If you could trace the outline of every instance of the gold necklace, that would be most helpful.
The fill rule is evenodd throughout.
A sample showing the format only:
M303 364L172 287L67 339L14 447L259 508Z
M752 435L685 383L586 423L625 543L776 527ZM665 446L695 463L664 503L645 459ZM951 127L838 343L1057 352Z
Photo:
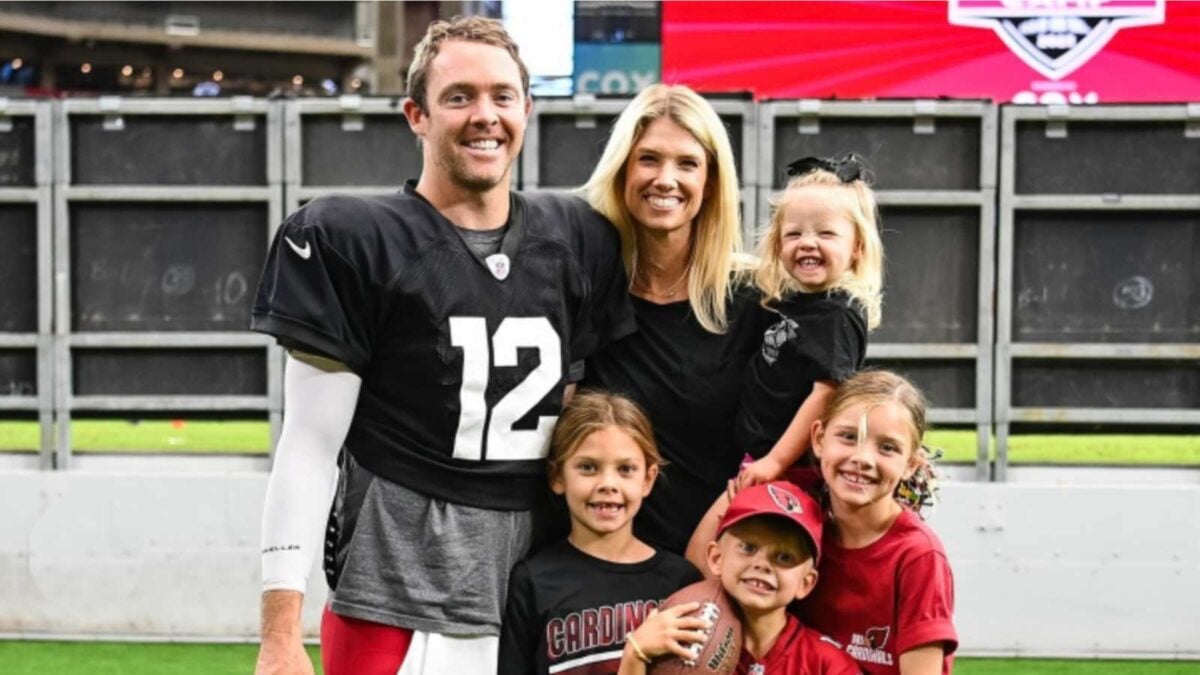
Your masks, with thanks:
M683 282L688 278L691 266L689 262L680 276L669 288L663 291L658 291L650 287L643 273L639 270L636 277L639 285L644 292L648 294L664 298L670 299L674 298L682 286Z

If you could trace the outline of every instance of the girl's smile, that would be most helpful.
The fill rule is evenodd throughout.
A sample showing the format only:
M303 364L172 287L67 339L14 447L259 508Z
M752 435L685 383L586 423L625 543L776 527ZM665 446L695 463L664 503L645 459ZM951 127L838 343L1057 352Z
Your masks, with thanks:
M849 406L823 426L818 422L813 441L814 450L819 458L822 474L829 488L834 507L861 508L878 506L890 512L895 503L893 496L899 482L911 473L916 446L908 416L904 408L893 400L871 404L863 403Z
M847 188L832 186L810 185L791 190L792 194L784 206L784 215L781 223L779 258L784 267L805 292L818 292L826 290L840 279L854 264L858 245L854 225L836 206L845 197L839 192Z
M603 538L611 535L632 536L632 520L652 486L658 471L657 465L647 468L643 450L626 432L616 426L607 426L588 435L565 461L559 474L553 481L551 487L554 492L565 497L572 521L572 537L574 542L577 533L586 538Z

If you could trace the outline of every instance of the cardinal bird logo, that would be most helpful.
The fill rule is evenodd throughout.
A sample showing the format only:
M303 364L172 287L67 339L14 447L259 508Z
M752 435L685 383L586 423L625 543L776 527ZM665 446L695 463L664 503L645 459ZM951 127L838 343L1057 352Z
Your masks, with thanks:
M784 489L768 484L767 488L768 492L777 506L783 511L787 513L803 513L803 508L798 498L788 490Z
M866 642L872 649L883 650L890 636L890 626L873 627L866 630L865 633Z

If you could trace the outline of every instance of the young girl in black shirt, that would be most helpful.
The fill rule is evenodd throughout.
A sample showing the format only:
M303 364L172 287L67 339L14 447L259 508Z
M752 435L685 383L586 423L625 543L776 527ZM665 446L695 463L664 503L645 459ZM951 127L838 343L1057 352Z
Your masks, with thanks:
M850 155L837 159L805 158L789 164L790 182L776 199L770 227L760 247L761 262L754 279L763 296L762 304L777 314L777 320L764 331L761 347L751 359L742 390L735 431L737 446L755 460L742 466L733 489L778 480L809 450L811 428L821 415L837 384L853 375L864 363L868 332L880 323L883 255L876 204L861 157ZM723 494L704 517L687 548L688 560L699 561L729 501ZM788 475L795 483L812 483L801 476Z
M567 539L549 547L514 567L502 629L498 672L503 675L561 673L616 673L627 636L671 593L701 578L697 570L680 556L651 547L633 535L633 518L653 486L662 462L647 418L634 402L616 395L586 391L575 396L562 413L555 430L548 465L551 490L565 499L572 526Z

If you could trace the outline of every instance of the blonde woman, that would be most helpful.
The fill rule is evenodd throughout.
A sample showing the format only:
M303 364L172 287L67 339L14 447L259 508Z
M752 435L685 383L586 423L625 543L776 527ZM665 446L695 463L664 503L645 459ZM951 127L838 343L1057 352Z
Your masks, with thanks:
M652 545L681 554L700 517L737 471L743 452L734 445L733 430L743 372L770 318L752 281L750 259L740 253L739 193L730 142L721 120L709 104L686 86L656 84L642 91L620 115L598 165L583 190L589 202L618 228L639 331L589 358L585 383L630 396L648 412L670 474L647 500L636 522L638 535Z

